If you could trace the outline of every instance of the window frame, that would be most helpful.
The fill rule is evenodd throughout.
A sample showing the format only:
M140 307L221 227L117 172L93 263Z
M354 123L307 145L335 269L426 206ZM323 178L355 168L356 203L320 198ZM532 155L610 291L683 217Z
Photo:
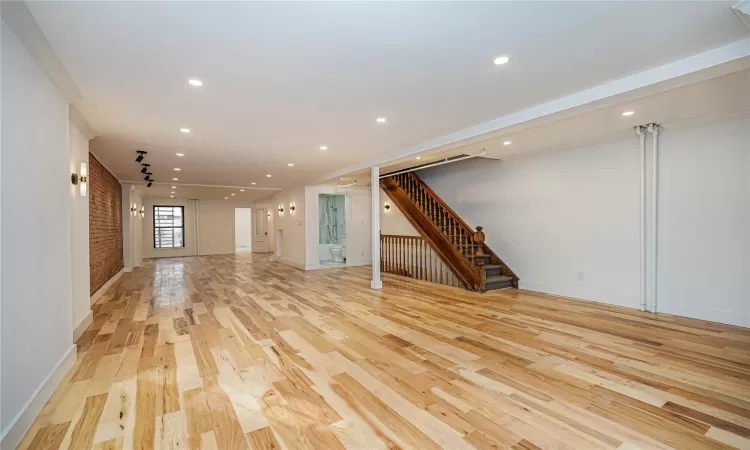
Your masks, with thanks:
M176 249L185 248L186 237L185 234L185 215L184 206L180 205L153 205L152 215L153 214L152 228L153 230L153 248L157 250L164 249ZM162 228L181 229L182 231L182 245L178 246L164 247L162 246L156 247L157 237L157 230ZM157 208L180 208L181 212L182 222L182 226L157 226ZM174 241L174 231L173 232L173 243Z

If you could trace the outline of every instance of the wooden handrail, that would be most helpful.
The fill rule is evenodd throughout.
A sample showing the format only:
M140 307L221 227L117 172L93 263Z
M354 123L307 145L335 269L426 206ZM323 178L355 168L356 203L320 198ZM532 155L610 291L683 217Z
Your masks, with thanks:
M486 257L495 270L499 270L502 275L511 277L513 286L518 287L518 278L515 274L489 247L485 241L485 236L480 226L475 231L459 216L427 185L414 172L410 172L381 179L381 187L385 180L389 180L405 194L405 199L415 207L415 212L425 218L436 231L443 236L444 241L453 250L449 253L445 248L438 253L451 267L455 274L460 273L464 274L465 285L471 285L473 290L483 291L486 275L484 267ZM426 224L420 225L421 219L412 218L402 210L415 227L422 233ZM441 246L431 238L427 241L436 248ZM384 188L387 194L398 204L392 195L396 193ZM458 261L451 261L450 253L456 254Z
M409 221L425 240L425 242L443 262L447 267L460 286L470 290L478 290L475 285L476 277L474 270L468 262L451 243L426 214L424 214L420 206L410 198L406 191L393 179L396 177L388 177L380 180L383 190Z

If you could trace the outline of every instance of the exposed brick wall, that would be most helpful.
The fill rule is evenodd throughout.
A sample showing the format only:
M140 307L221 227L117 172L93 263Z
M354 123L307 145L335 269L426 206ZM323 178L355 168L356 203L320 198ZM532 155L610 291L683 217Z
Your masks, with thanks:
M123 267L122 193L121 186L118 180L97 160L93 154L89 154L89 241L90 263L90 294L94 293L112 277L120 271Z

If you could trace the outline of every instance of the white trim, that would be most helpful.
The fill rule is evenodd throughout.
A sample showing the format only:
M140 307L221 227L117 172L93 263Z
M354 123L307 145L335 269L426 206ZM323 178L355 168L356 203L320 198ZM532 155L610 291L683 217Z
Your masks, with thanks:
M220 188L230 188L234 189L236 188L258 190L278 191L282 191L284 188L272 188L252 186L239 186L219 185L197 184L186 183L166 182L153 182L153 184L171 185L186 186L205 187ZM140 185L145 183L142 181L120 181L121 184L136 184Z
M97 132L80 112L73 104L69 104L69 119L72 124L80 131L87 140L90 140L97 136Z
M98 163L103 166L108 173L120 183L124 183L118 179L114 174L102 161L91 148L90 144L89 146L89 154L94 156L95 159L97 159Z
M124 268L119 271L100 287L90 298L90 305L94 305L107 290L119 279L126 270ZM128 272L131 270L127 270Z
M85 318L77 325L73 331L73 342L77 342L77 341L86 330L93 321L93 311L89 310L89 311Z
M122 270L127 273L132 272L132 267L128 266L124 266Z
M750 328L750 314L739 314L735 311L719 309L695 305L684 305L681 301L670 302L660 298L659 305L659 315L666 314L706 321L748 328Z
M278 257L272 256L272 260L278 262L303 270L310 270L306 268L304 264L302 264L283 259Z
M62 358L58 362L53 370L43 381L13 420L10 423L0 438L0 448L7 449L13 449L17 447L36 419L41 412L46 403L50 398L65 376L74 366L76 361L76 346L72 345Z
M380 166L430 150L442 150L481 141L510 132L600 109L624 101L642 97L747 68L750 58L750 38L745 38L695 55L650 69L551 101L534 106L430 140L327 174L317 181L323 183L352 173L364 171L374 166Z
M2 18L18 38L29 53L37 62L40 67L56 87L66 98L68 103L74 103L82 98L81 93L49 44L45 36L39 27L34 18L23 1L2 2L0 13Z

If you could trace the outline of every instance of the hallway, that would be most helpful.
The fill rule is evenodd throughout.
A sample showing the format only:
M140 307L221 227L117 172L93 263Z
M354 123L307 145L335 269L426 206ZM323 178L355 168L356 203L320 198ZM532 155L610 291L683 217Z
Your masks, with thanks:
M718 449L748 446L750 437L750 330L666 315L656 316L623 308L515 290L504 290L480 295L457 289L385 275L382 292L369 289L369 267L302 271L272 261L268 254L245 254L150 260L115 284L94 307L94 321L78 342L78 360L18 448L41 449L210 449L281 448L354 449L401 448L432 449L639 448Z

